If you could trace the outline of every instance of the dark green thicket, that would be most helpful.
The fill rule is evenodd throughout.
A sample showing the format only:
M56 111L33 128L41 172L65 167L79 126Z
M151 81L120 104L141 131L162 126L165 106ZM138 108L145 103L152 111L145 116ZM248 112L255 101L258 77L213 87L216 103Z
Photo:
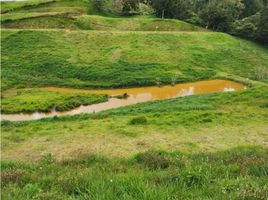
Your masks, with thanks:
M201 1L195 0L196 1L178 0L150 0L149 2L155 10L158 17L171 18L182 19L187 21L191 23L197 24L210 29L217 31L221 31L233 34L241 37L259 41L262 43L267 44L267 5L266 1L260 0L249 1L249 0L236 1L222 0ZM253 21L248 21L248 18L252 18L253 16L261 14L257 20Z
M129 124L132 125L142 125L147 124L147 118L143 116L139 116L141 117L136 117L130 120Z

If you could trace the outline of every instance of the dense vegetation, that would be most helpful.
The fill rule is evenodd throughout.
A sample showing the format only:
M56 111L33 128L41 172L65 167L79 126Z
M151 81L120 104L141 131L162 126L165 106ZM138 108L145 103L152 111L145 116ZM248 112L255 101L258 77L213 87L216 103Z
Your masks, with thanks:
M93 94L69 94L57 92L52 92L43 90L33 89L22 89L20 90L12 90L6 91L2 94L1 105L1 113L29 113L37 111L45 112L49 112L54 108L58 111L65 111L70 110L81 105L87 105L99 103L109 100L107 95Z
M83 23L90 24L95 22L83 17L82 25L79 16L87 14L95 14L114 17L140 15L155 15L162 18L173 18L182 20L217 31L223 31L237 36L259 41L267 44L268 40L268 7L266 0L201 0L203 1L195 0L194 1L182 0L95 0L86 1L78 0L72 1L68 0L37 0L33 1L10 3L1 2L1 13L7 13L8 16L3 15L2 19L10 18L14 20L2 20L3 27L12 28L72 28L93 29L89 26L83 26ZM25 17L15 20L14 19L17 14ZM106 28L106 24L100 24L100 28ZM57 18L50 17L56 14ZM31 17L28 13L33 13ZM40 13L39 16L34 13Z
M192 23L196 24L218 31L222 31L246 38L253 39L257 40L263 43L268 43L268 5L266 0L196 0L192 1L184 0L149 0L150 4L152 5L156 12L157 16L162 17L182 19Z

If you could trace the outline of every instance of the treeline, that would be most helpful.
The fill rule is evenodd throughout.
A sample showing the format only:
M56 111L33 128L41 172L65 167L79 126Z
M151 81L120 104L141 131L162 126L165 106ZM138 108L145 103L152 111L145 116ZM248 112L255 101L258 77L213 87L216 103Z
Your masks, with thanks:
M97 11L103 14L108 14L108 15L112 14L119 15L127 16L143 14L152 14L155 12L154 11L149 2L141 0L91 0L93 6L96 10Z
M264 43L268 43L268 0L149 0L148 2L153 8L155 12L158 17L167 18L174 18L184 20L188 22L202 26L215 31L221 31L225 32L241 37L260 41Z
M156 16L162 18L173 18L182 20L216 31L220 31L229 33L233 35L253 40L257 40L268 45L268 0L92 0L96 8L100 10L104 8L108 1L113 2L113 7L117 7L121 15L127 16L136 14L140 14L140 11L145 5L152 8ZM151 9L147 9L147 11Z

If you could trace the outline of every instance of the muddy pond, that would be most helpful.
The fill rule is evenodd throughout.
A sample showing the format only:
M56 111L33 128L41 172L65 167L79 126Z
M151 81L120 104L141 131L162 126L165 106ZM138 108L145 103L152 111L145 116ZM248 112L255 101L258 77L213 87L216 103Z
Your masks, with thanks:
M19 121L34 120L51 117L58 116L75 115L83 113L93 113L134 104L156 100L168 99L173 98L187 96L191 95L211 93L220 92L230 92L242 90L246 88L243 84L237 83L232 81L224 80L211 80L207 81L201 81L192 83L178 84L173 86L151 87L145 87L122 89L93 90L70 89L64 88L53 88L55 87L40 88L40 90L56 91L60 92L71 93L88 93L103 94L107 94L111 96L121 95L127 92L128 96L126 99L110 98L107 102L85 106L81 106L69 111L63 112L59 112L54 109L47 113L43 113L37 112L29 114L24 113L16 114L5 114L1 115L1 120Z

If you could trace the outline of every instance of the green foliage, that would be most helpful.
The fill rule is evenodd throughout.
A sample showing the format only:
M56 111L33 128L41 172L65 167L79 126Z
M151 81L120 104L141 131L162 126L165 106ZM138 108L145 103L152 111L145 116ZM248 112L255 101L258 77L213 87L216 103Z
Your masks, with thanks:
M242 0L242 2L244 5L244 7L243 12L242 12L240 17L242 18L246 18L246 17L254 15L258 12L263 9L264 5L264 2L266 1L260 0Z
M142 125L147 124L147 118L143 116L139 116L141 117L136 117L130 120L129 124L132 125Z
M188 22L203 26L211 29L217 31L222 31L236 35L242 37L254 40L258 40L263 43L267 43L265 35L267 36L265 23L267 22L266 16L267 12L265 1L261 0L219 0L201 1L171 0L163 1L165 0L150 0L149 2L155 10L157 16L162 18L166 17L170 18L183 19ZM258 14L260 12L262 12L262 18L263 18L261 22L252 23L244 22L249 18ZM259 29L259 33L255 33L257 28Z
M255 39L257 27L256 28L255 24L249 22L241 21L237 21L233 24L235 31L234 29L234 34L238 36L251 39Z
M139 7L139 0L123 0L122 3L122 14L126 16L132 15L135 14L136 10L137 11Z
M100 12L102 12L104 8L104 6L105 0L92 0L91 2L94 9L95 9Z
M268 32L268 4L265 9L262 10L260 20L258 25L257 36L258 40L265 43L268 43L268 36L267 38Z
M208 3L205 6L201 13L201 16L203 20L207 22L207 27L218 31L229 31L231 28L231 24L239 15L243 7L240 3L239 1L229 1L227 0L223 1L213 0Z

